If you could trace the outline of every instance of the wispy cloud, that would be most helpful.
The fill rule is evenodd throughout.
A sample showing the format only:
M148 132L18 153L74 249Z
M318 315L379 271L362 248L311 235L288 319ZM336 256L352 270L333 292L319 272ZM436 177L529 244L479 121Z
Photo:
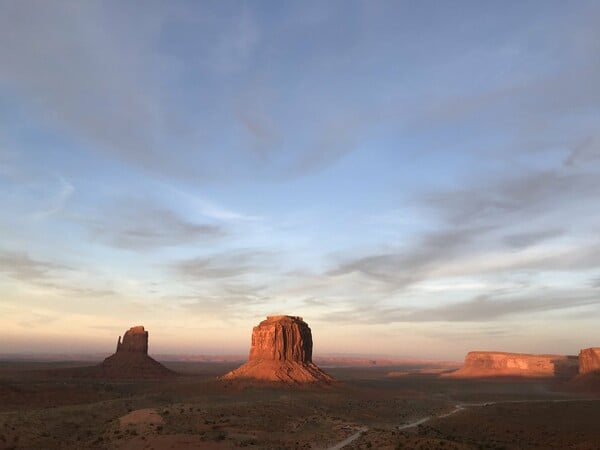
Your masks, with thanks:
M210 255L198 257L176 262L171 265L172 270L178 275L190 280L204 281L214 279L232 278L254 274L267 271L270 268L274 268L274 254L263 250L245 249L234 250Z
M339 277L357 274L380 284L382 298L394 293L404 292L418 284L446 280L458 279L464 277L474 280L492 277L524 277L549 272L577 273L596 269L600 263L600 243L590 238L582 239L567 243L550 243L554 239L564 236L561 230L554 229L529 232L504 234L500 228L482 226L478 228L449 228L444 231L420 235L412 244L383 250L375 248L369 255L358 257L349 257L325 274L334 280Z
M197 194L192 194L181 189L175 187L171 185L165 184L168 190L183 199L190 204L193 209L198 211L202 215L211 219L222 221L253 221L260 220L260 217L235 211L207 198Z
M209 292L200 292L186 296L177 297L176 300L186 312L216 318L226 321L234 319L247 319L249 315L254 315L256 309L269 304L273 300L265 291L265 286L255 286L247 284L242 286L238 284L233 286L225 285L220 285L217 289L213 289Z
M600 160L600 143L596 137L588 136L573 145L570 152L565 160L565 164L568 166L593 162Z
M256 111L249 106L238 109L236 116L247 132L249 137L250 146L262 160L272 157L272 153L276 150L276 146L282 143L275 123L267 114Z
M75 276L78 271L74 268L61 263L42 260L30 257L27 253L21 252L2 252L0 255L0 274L4 274L25 284L38 287L69 296L81 298L98 298L116 295L114 290L107 288L99 288L77 280Z
M30 258L28 254L23 252L6 252L0 254L0 272L22 281L39 281L50 277L60 271L71 270L68 266L56 263L42 261Z
M29 318L20 322L20 326L27 328L33 328L46 325L55 322L61 317L57 315L52 315L36 313L32 313Z
M467 187L454 191L445 191L432 194L424 199L444 220L451 224L474 224L491 223L504 225L547 214L557 212L556 205L561 205L570 210L585 207L586 203L592 200L600 188L600 179L596 170L573 173L563 170L550 170L548 171L532 171L515 176L497 177L490 181L474 182ZM569 200L577 196L581 201L575 204Z
M516 248L522 248L534 245L544 241L564 235L565 231L561 229L550 229L548 230L539 230L528 232L517 233L508 235L503 238L504 242L511 247Z
M427 308L409 307L390 307L370 308L362 306L325 314L324 320L347 322L369 323L376 324L404 322L492 322L511 316L526 314L540 313L600 305L600 300L593 292L571 291L561 291L545 292L541 289L535 296L512 295L508 297L504 297L493 295L482 295L466 301L454 303L446 303L436 306Z
M339 112L333 117L324 118L319 125L314 126L313 138L290 164L287 169L288 176L298 176L319 171L334 164L348 154L355 150L367 126L374 121L357 113Z
M91 218L81 219L81 223L89 229L93 237L114 247L131 250L144 251L162 247L177 246L194 242L211 241L218 239L226 235L226 230L218 225L197 223L186 220L172 210L143 201L132 199L128 200L123 200L101 209L101 215Z
M593 207L600 191L600 171L589 166L582 170L562 167L546 171L533 171L517 174L502 174L486 180L473 179L458 190L441 190L424 195L418 211L427 211L431 226L437 231L425 231L422 226L403 244L377 246L359 256L341 256L335 266L324 275L349 284L351 277L359 276L366 282L379 284L377 291L366 284L361 295L373 299L368 309L361 308L351 295L344 298L349 310L340 310L338 317L371 316L399 321L422 321L495 320L506 315L517 315L532 310L555 309L561 307L563 300L558 298L548 300L544 292L539 299L526 298L500 299L485 296L491 291L484 286L496 284L490 280L529 280L536 286L536 279L551 273L575 276L583 272L595 272L600 263L600 245L595 232L600 218ZM442 282L464 284L465 278L472 285L482 281L480 286L461 290L484 293L476 300L423 311L390 307L389 303L399 301L397 295L409 296L420 286ZM563 304L583 305L593 301L586 289L573 286ZM379 224L384 227L397 226L397 221Z
M50 216L62 210L69 199L75 191L75 187L62 177L57 175L57 180L59 185L57 193L53 196L49 203L50 203L46 209L35 214L35 218L42 218Z
M379 252L344 262L329 272L329 276L338 276L356 272L378 280L389 285L394 288L403 288L422 280L430 273L446 262L472 251L472 244L480 235L491 231L492 227L480 227L478 228L459 228L426 234L411 248L392 251Z

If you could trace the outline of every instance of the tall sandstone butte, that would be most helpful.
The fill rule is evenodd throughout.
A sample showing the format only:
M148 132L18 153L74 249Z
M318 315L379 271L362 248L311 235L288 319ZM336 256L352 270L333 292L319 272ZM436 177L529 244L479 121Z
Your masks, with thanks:
M253 329L249 359L247 363L223 376L222 379L249 379L281 382L293 384L304 383L331 383L334 379L317 367L312 361L312 349L313 345L311 330L301 317L284 315L276 316L269 316Z
M152 358L148 354L148 333L143 326L136 326L129 329L123 336L122 342L120 335L117 344L116 353L104 360L98 367L100 369L101 375L110 378L157 378L174 375L174 373Z
M470 378L481 377L511 376L530 377L553 377L557 376L566 377L577 375L577 357L562 355L543 355L499 352L475 351L467 354L463 368L445 375L445 376Z
M147 354L148 352L148 331L145 331L144 326L136 326L129 329L124 335L122 342L120 335L117 344L116 352L135 352Z
M579 352L579 374L585 374L600 371L600 347L583 349Z

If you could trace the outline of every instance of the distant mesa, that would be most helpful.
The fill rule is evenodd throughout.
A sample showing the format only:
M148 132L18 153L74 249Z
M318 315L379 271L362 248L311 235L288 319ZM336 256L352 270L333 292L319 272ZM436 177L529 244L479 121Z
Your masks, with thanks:
M574 390L593 392L600 394L600 347L583 349L579 352L579 374L571 380L570 385Z
M499 352L475 351L467 354L463 367L453 372L443 375L445 376L461 378L493 377L504 376L533 377L571 377L577 374L578 368L578 360L577 356L557 355L543 355Z
M312 383L330 383L335 380L316 366L312 361L312 352L313 344L311 330L302 317L283 315L269 316L257 326L253 328L252 340L248 362L240 367L226 374L221 378L226 380L241 379L247 379L280 382L291 384Z
M600 371L600 346L595 348L582 349L579 354L579 374L583 375L586 374Z
M157 378L176 375L176 374L152 358L148 356L148 333L143 326L137 326L129 329L124 335L122 341L120 335L117 344L116 353L106 359L97 367L103 376L110 378Z

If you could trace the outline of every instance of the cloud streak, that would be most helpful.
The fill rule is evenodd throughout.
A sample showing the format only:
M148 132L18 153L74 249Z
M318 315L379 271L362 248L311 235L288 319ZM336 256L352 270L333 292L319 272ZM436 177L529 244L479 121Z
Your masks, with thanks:
M551 293L540 291L534 296L512 296L505 298L494 295L482 295L466 301L454 303L446 303L429 308L389 307L377 308L357 307L353 309L343 310L325 314L324 320L336 322L352 322L378 324L383 324L407 322L413 323L418 322L492 322L518 315L529 314L536 314L585 307L600 307L600 300L594 292L568 291L564 292L556 291Z
M189 280L196 280L198 281L216 279L224 279L240 277L261 272L265 272L270 268L274 268L274 261L273 254L269 252L261 250L245 249L231 251L179 261L171 264L171 269L179 276Z
M36 259L23 252L1 252L0 257L0 273L25 284L57 293L62 296L94 299L113 296L117 293L113 289L93 287L75 279L78 272L75 268L60 263Z
M461 256L466 252L473 251L472 244L482 235L491 231L492 227L481 227L477 228L460 228L425 234L412 248L382 253L377 253L344 262L327 274L334 277L356 272L375 279L397 289L405 288L426 278L428 273L432 272L439 268L443 263Z
M57 178L59 185L58 191L51 201L48 208L40 212L35 214L36 218L44 218L52 215L62 210L67 202L76 190L73 185L63 178L59 176Z
M42 261L30 258L28 254L23 252L5 252L0 254L0 273L4 273L15 279L22 281L41 281L52 277L58 272L68 271L72 269L64 265L56 263Z
M124 200L104 208L96 217L89 219L82 219L81 223L88 228L92 237L111 246L122 249L138 251L147 251L163 247L178 246L198 242L212 242L223 237L228 233L221 225L198 223L184 219L172 210L145 202L132 199L128 201Z

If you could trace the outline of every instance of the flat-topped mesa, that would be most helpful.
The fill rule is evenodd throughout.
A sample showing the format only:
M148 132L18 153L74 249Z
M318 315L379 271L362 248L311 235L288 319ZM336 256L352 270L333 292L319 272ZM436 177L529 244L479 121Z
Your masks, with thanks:
M600 347L583 349L579 352L579 374L583 374L600 371Z
M568 377L577 374L577 356L510 353L504 352L475 351L467 354L463 367L454 372L448 373L444 376L472 378L481 377L513 376L526 377L553 377L557 376Z
M278 315L276 316L269 316L257 326L253 328L251 347L249 357L249 361L265 359L266 360L312 362L312 335L309 326L303 321L302 317L294 316Z
M333 381L331 377L316 366L312 361L312 353L313 343L311 330L301 317L284 315L270 316L253 329L249 361L237 369L226 374L222 379L247 379L282 382L291 384L306 383L329 383Z
M143 326L136 326L129 329L124 335L121 342L121 336L119 336L116 352L132 352L148 354L148 331L145 331Z

